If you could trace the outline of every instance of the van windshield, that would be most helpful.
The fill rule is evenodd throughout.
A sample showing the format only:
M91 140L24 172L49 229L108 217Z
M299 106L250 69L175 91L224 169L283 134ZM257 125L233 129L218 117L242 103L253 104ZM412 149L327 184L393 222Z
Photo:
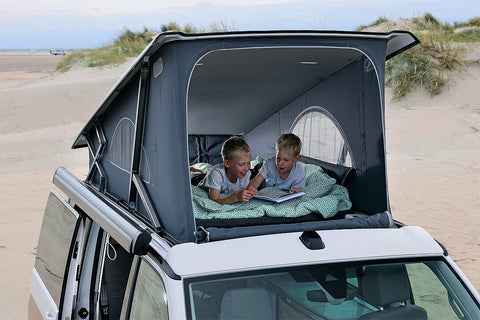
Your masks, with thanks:
M362 263L325 264L238 274L188 279L185 284L189 309L189 318L198 320L207 319L473 319L480 319L480 309L453 271L441 260L413 261L400 261L395 262L375 263L370 262Z

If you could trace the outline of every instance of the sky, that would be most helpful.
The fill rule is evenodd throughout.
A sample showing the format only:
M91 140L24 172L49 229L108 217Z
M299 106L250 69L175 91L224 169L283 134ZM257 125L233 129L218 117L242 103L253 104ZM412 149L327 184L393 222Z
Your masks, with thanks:
M251 30L274 30L285 29L294 30L317 29L340 30L355 30L358 26L370 24L382 17L392 20L422 16L426 11L444 23L464 22L473 17L480 17L480 0L294 0L138 0L118 0L114 1L88 0L0 0L0 49L47 49L54 48L77 49L95 48L110 44L126 29L137 32L147 28L154 31L160 30L161 26L170 22L175 22L182 26L189 24L208 29L212 23L224 23L236 31Z

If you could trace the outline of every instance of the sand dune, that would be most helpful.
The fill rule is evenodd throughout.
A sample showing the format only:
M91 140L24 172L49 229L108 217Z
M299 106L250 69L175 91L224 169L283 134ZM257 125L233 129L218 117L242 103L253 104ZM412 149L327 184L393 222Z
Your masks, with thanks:
M53 72L57 57L36 55L27 58L38 61L28 68L25 55L6 57L0 54L0 163L0 271L0 303L3 319L26 319L29 281L44 208L55 168L62 165L83 179L87 171L87 150L70 150L72 143L83 125L127 67L129 63L113 68L77 69L62 73ZM446 247L476 287L480 288L480 225L478 217L480 204L480 83L480 67L474 65L456 79L456 83L439 96L432 98L421 92L414 93L399 101L391 101L387 95L386 125L390 200L394 217L407 224L422 226ZM476 59L480 58L477 50Z
M422 93L413 93L403 100L387 103L386 120L389 189L392 211L395 218L409 225L421 225L434 237L448 248L449 253L467 275L477 289L480 289L480 222L478 218L480 203L480 89L480 66L471 66L467 71L456 78L455 84L438 96L432 98Z
M84 178L88 170L88 153L86 149L72 150L71 145L84 124L129 65L131 61L115 68L77 69L64 73L54 73L57 57L34 55L31 59L39 58L35 70L25 70L25 55L4 57L0 54L0 151L0 201L2 205L0 213L0 306L4 311L0 318L5 319L27 319L30 276L34 261L34 254L38 238L44 209L55 169L60 166L66 167L79 177ZM12 78L12 67L4 72L6 63L13 64L16 58L18 69L17 77Z

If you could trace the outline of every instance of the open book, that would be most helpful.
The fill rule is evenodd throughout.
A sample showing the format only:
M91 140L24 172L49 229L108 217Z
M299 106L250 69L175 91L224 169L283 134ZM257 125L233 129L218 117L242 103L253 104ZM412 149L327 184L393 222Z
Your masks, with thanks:
M279 203L295 198L305 195L305 192L290 193L289 191L285 191L280 189L274 188L273 187L269 188L268 187L263 189L258 192L258 195L254 195L253 198L258 199L269 201L276 203Z

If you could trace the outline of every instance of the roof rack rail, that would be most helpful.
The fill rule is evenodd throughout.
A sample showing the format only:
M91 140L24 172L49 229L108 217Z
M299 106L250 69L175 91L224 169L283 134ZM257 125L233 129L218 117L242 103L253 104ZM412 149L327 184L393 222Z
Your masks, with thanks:
M121 212L121 208L114 208L109 204L104 201L89 187L64 168L60 167L56 171L52 182L63 192L104 230L115 238L125 250L132 254L142 255L146 254L151 238L150 233L140 227L133 224L131 220L127 220Z

